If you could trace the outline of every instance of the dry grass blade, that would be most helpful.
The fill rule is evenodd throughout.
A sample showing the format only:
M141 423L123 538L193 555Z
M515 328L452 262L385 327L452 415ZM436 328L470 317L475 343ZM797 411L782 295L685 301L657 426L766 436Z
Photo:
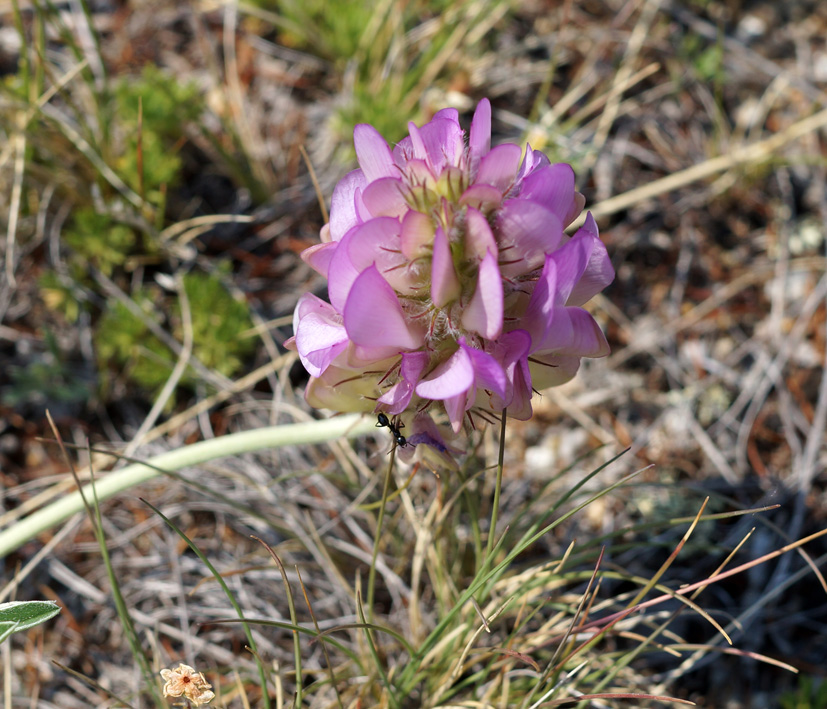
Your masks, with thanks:
M590 701L606 699L620 699L651 700L691 706L696 706L695 702L678 698L646 694L632 693L603 693L601 694L583 694L577 697L564 698L544 703L538 706L544 707L561 706L565 704L571 704L583 701Z
M661 195L734 168L760 162L773 156L780 148L793 141L827 127L827 109L823 109L813 115L801 120L775 135L750 145L734 147L729 154L715 157L681 171L603 201L595 205L590 210L595 217L612 215L645 200ZM585 219L584 214L571 225L571 229L580 227Z
M636 595L629 603L627 607L636 606L641 599L657 584L659 580L675 560L683 547L686 543L702 517L704 511L709 501L709 496L704 501L694 519L678 544L663 564L640 591Z

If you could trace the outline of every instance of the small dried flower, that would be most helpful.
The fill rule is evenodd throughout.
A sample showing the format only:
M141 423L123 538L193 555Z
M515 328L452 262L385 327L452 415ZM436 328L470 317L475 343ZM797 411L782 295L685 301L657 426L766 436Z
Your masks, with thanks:
M356 125L354 141L360 168L346 175L334 189L329 222L322 228L320 244L306 249L301 258L328 279L329 303L311 294L302 295L294 314L294 336L286 345L297 351L311 378L305 396L312 405L342 411L373 411L395 416L412 414L423 443L447 458L451 454L443 439L423 421L432 412L445 411L455 434L476 414L489 419L506 408L509 416L523 420L530 417L532 391L563 383L575 375L582 357L604 357L610 349L599 327L582 305L611 282L615 274L591 214L571 238L563 231L580 214L586 200L575 189L574 171L568 164L552 164L541 152L510 143L490 148L491 107L485 99L476 108L467 143L455 109L440 110L424 127L409 124L410 135L392 149L371 125ZM415 434L407 442L417 445Z
M165 683L163 690L163 697L184 697L196 706L207 704L216 696L211 690L211 686L206 680L202 673L196 672L194 668L180 663L177 669L161 669L160 673Z

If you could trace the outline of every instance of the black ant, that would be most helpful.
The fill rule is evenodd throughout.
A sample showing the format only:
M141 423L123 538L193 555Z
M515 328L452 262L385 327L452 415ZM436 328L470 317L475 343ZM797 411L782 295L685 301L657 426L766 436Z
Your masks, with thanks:
M398 446L403 447L407 445L407 441L404 435L402 435L399 429L404 427L404 422L399 421L398 426L388 418L386 414L380 412L378 415L378 421L375 427L388 427L395 439Z

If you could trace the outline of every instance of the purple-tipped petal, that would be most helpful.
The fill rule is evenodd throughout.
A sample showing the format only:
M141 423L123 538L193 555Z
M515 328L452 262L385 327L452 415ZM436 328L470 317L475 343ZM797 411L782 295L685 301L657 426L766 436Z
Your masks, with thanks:
M532 382L528 362L528 357L531 347L532 339L528 332L518 329L505 334L495 343L493 352L496 359L501 362L507 379L507 385L504 397L492 396L491 403L494 410L499 411L507 407L509 416L521 420L528 420L532 414L531 400L532 394Z
M405 188L402 180L395 177L385 177L374 181L365 187L362 193L362 200L373 217L399 217L405 214L408 208L404 192Z
M361 269L356 268L350 257L348 244L361 227L356 227L348 232L339 242L335 242L338 248L334 251L328 265L328 292L331 303L337 311L342 312L352 285L359 274Z
M609 355L610 349L602 330L588 311L578 307L564 307L565 317L569 323L570 334L565 345L554 348L554 354L595 358ZM563 318L561 313L557 320L562 322ZM545 347L541 349L553 349Z
M444 400L443 404L448 415L454 433L460 433L465 412L473 406L473 401L469 395L469 392L464 392Z
M546 155L540 151L536 151L531 148L530 144L527 144L524 158L518 174L517 181L520 182L533 171L549 165L550 161Z
M428 354L424 352L414 352L410 353L403 353L400 366L400 380L377 400L376 411L380 410L392 415L400 414L408 408L414 392L415 387L430 359Z
M560 303L557 293L557 266L555 261L550 255L546 257L543 269L536 283L521 323L523 327L530 335L532 342L532 350L538 350L544 341L547 330L554 316L554 310Z
M350 289L343 311L344 324L351 341L363 347L396 348L401 351L418 349L423 343L423 333L408 323L396 294L374 265L362 272L354 281Z
M444 400L464 394L474 385L474 370L470 356L460 347L454 354L435 368L426 378L419 382L415 389L416 394L422 398L434 400Z
M313 376L320 376L347 346L348 338L340 316L331 305L311 294L305 294L300 299L294 312L295 347L306 370Z
M518 145L508 143L494 147L481 160L474 184L484 184L493 186L503 193L514 183L521 156L521 150Z
M488 252L497 254L498 250L494 235L487 220L483 214L477 210L470 207L467 210L467 234L465 244L465 259L482 261Z
M390 150L386 142L374 127L368 124L358 124L354 129L354 144L359 164L368 183L384 177L398 177L398 172Z
M503 274L507 276L520 275L540 267L543 263L545 254L550 253L558 247L563 235L561 222L553 212L540 204L520 199L513 199L505 202L499 216L499 226L501 234L501 248L500 259Z
M523 180L519 198L536 202L543 205L555 214L562 224L571 210L575 199L575 175L571 166L564 163L558 163L534 171Z
M461 287L454 265L450 247L447 237L441 228L437 228L433 242L433 251L431 281L431 299L436 307L441 308L453 300L457 299L460 295Z
M462 128L460 128L457 109L449 108L438 112L431 121L417 130L424 150L424 155L435 175L439 174L445 167L458 165L464 149ZM416 141L413 131L411 134L412 140ZM418 154L417 157L424 157Z
M341 312L355 278L370 265L376 264L380 272L394 289L402 293L414 292L420 288L422 279L417 279L410 271L401 250L400 227L398 220L386 217L373 219L352 229L341 241L336 244L337 248L330 260L327 273L329 282L328 288L331 302Z
M311 246L302 251L300 255L303 261L325 278L328 278L328 271L330 262L338 246L338 242L328 242Z
M346 251L348 258L358 275L372 264L376 265L381 274L394 290L402 294L415 293L422 285L424 279L418 279L411 272L401 250L400 225L397 219L386 217L373 219L358 227L341 242L341 248Z
M475 386L492 392L499 397L505 397L507 383L506 376L502 366L492 355L467 345L464 337L459 337L458 344L468 354L474 370L475 380Z
M367 183L363 170L353 170L339 181L334 190L331 202L329 229L330 238L334 241L340 240L347 232L361 221L357 211L357 199Z
M489 251L481 263L478 276L477 288L470 302L464 309L461 320L462 326L467 330L475 332L488 339L496 339L502 333L503 319L503 290L502 279L495 254Z
M418 415L412 421L407 438L408 446L398 449L397 454L405 463L410 464L420 462L437 474L442 471L456 471L460 469L453 456L459 455L463 452L447 444L440 429L436 426L428 415Z
M561 304L566 302L583 275L588 264L594 241L590 236L574 237L547 257L552 259L556 265L557 283L556 281L557 296L556 301Z
M585 205L585 196L579 192L575 192L574 199L567 214L566 215L563 220L563 228L567 228L581 213Z
M589 255L589 259L584 272L567 299L567 305L579 306L586 302L606 287L614 280L615 272L605 246L598 236L597 227L591 214L588 214L585 222L572 239L590 239L592 247Z
M484 98L479 103L475 111L470 128L469 143L469 152L470 160L469 171L473 180L481 159L490 151L491 135L491 106L489 100Z

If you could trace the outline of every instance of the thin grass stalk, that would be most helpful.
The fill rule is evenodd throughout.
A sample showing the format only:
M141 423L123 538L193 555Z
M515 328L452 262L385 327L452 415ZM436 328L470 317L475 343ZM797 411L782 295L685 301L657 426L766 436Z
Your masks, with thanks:
M503 573L514 559L527 548L557 526L579 512L589 504L613 491L638 475L642 471L635 471L601 490L581 504L540 530L532 536L524 537L506 556L503 560L487 573L478 575L462 594L452 609L437 625L405 668L400 679L400 685L406 694L410 692L417 681L416 674L423 659L439 640L464 605L486 584ZM627 451L624 451L608 461L590 475L592 476L620 458ZM492 551L492 556L504 542L506 536L502 536Z
M357 611L371 655L374 661L376 670L379 674L388 694L389 702L395 709L398 709L399 705L394 692L394 687L388 677L372 637L370 625L366 620L364 612L364 608L358 595L357 596Z
M283 580L284 584L291 621L294 626L298 626L298 621L292 592L284 565L269 545L257 536L251 534L251 537L260 543L268 552L278 568ZM295 629L292 632L294 647L295 677L295 706L299 707L302 705L303 693L302 665L301 648L299 640L299 634ZM265 694L267 687L263 687Z
M490 565L492 552L496 533L496 525L498 518L499 503L502 485L504 462L505 440L507 417L507 408L503 408L501 416L500 438L499 443L498 459L490 525L486 550L485 564Z
M164 707L165 703L159 692L155 676L143 651L128 608L121 592L120 586L109 556L100 510L100 504L96 492L95 478L93 474L87 489L91 491L92 501L91 505L85 495L81 495L82 501L92 526L95 537L101 551L101 557L105 567L117 613L132 654L135 661L141 669L145 681L157 706ZM47 411L47 419L55 436L62 454L76 480L77 475L70 457L50 413Z
M371 623L374 617L374 603L375 593L376 571L377 562L381 540L381 532L385 514L393 468L395 460L396 443L394 442L390 455L383 485L383 490L379 510L370 567L368 576L367 593L368 618Z
M320 643L325 660L325 664L327 669L331 687L334 691L339 709L344 709L340 694L336 684L336 679L327 644L326 639L321 638ZM318 633L322 633L307 592L306 586L303 581L299 567L296 564L295 568L299 581L303 596L316 631Z
M142 499L142 501L160 517L175 533L179 535L207 568L219 584L242 622L242 626L248 642L250 650L254 657L258 668L261 683L262 697L265 709L270 709L271 705L269 694L267 690L267 675L258 653L256 644L248 623L244 619L243 612L238 602L221 575L198 546L194 544L180 528L150 503Z

